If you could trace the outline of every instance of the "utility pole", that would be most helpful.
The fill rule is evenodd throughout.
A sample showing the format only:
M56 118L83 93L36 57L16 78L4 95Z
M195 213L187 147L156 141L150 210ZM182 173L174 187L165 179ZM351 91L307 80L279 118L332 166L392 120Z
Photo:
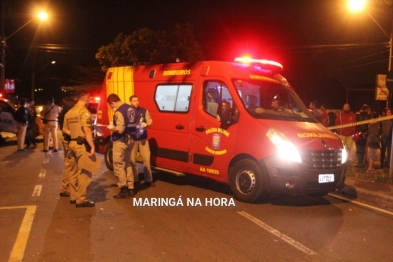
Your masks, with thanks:
M392 17L392 21L391 34L389 44L390 45L389 58L388 70L387 81L386 85L388 86L388 87L393 85L393 83L389 82L388 77L388 76L392 75L392 70L393 50L393 19ZM392 131L390 156L389 165L389 177L392 178L393 176L393 133ZM390 105L392 102L391 100L393 96L392 91L393 91L391 87L389 90L389 94L388 98Z
M5 3L6 2L2 1L2 14L1 33L1 69L0 88L0 93L5 91L5 51L6 45L5 30L4 26L5 22Z

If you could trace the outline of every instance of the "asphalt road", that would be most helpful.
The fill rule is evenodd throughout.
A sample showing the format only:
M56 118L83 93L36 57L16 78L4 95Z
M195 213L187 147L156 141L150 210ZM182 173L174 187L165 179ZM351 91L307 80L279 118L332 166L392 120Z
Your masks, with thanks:
M116 200L112 197L118 190L113 172L106 170L104 164L93 178L93 182L89 190L89 197L97 203L94 208L77 208L69 203L69 199L59 197L59 190L62 177L63 163L62 150L58 153L41 153L42 143L37 149L15 153L16 145L0 146L0 262L7 261L391 261L393 256L393 214L378 212L370 207L360 207L345 201L328 196L322 198L302 196L274 196L262 203L250 204L234 200L228 186L195 177L176 177L162 173L155 174L156 188L147 188L140 186L135 200ZM162 206L149 206L155 203Z

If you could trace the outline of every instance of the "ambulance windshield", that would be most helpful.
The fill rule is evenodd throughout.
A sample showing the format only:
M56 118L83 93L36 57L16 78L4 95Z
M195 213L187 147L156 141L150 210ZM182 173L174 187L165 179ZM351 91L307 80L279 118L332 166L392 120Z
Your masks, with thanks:
M309 111L300 100L290 87L285 86L275 82L259 80L238 80L233 81L235 87L247 110L253 117L263 119L269 119L293 121L316 122Z

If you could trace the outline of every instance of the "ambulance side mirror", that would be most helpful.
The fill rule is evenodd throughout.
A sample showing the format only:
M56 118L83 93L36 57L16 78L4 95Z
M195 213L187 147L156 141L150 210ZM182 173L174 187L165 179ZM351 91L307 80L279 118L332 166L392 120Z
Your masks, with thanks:
M228 102L221 102L218 107L217 114L219 121L223 123L227 123L231 121L231 110L230 103Z

